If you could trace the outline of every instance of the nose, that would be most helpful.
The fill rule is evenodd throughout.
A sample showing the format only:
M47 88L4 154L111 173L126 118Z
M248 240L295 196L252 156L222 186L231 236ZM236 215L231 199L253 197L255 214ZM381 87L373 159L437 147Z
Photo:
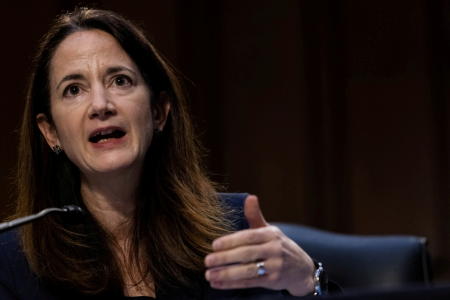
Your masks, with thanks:
M91 102L89 108L88 114L90 119L94 119L97 118L101 120L105 120L112 116L116 115L117 112L115 107L113 101L111 101L110 96L104 88L98 87L100 88L93 88L91 95Z

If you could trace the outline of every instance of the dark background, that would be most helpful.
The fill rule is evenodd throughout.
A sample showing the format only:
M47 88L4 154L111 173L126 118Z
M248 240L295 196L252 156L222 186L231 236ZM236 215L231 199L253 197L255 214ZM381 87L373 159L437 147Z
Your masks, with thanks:
M450 281L449 129L450 67L450 2L441 0L353 1L288 0L220 1L209 0L119 1L95 1L97 7L114 10L137 22L144 28L157 46L189 80L190 106L199 135L209 152L207 161L212 177L231 191L258 194L267 220L296 222L338 232L364 234L414 234L428 237L434 264L434 273L438 281ZM5 83L1 95L1 126L4 136L0 151L1 216L9 215L14 198L12 176L16 161L17 131L20 122L31 59L39 39L55 15L74 6L76 1L9 1L2 4L1 33L1 82Z

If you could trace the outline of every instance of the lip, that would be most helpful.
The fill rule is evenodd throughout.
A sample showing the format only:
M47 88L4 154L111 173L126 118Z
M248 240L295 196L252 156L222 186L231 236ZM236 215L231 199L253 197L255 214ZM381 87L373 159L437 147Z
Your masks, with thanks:
M108 126L104 127L101 127L97 128L91 132L88 136L88 143L94 147L94 148L98 148L102 149L107 148L111 148L123 143L124 143L127 137L127 131L123 128L119 126ZM125 133L122 137L118 138L111 138L95 143L90 141L91 138L102 132L108 132L108 131L112 132L117 130L119 130Z
M94 130L89 134L88 139L89 139L94 136L103 131L113 131L118 130L122 131L126 133L126 130L119 126L109 126L105 127L101 127Z

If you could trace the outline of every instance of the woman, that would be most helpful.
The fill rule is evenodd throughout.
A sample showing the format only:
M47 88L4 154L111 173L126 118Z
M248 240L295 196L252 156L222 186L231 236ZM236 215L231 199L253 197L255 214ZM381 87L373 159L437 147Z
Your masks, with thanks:
M26 299L28 290L32 290L43 298L66 299L68 294L78 299L85 297L149 296L158 298L217 299L261 293L265 294L302 296L313 292L314 264L306 253L274 227L268 226L260 213L256 197L248 196L245 205L245 213L251 229L233 233L230 211L219 198L213 184L207 178L201 164L198 144L193 134L180 84L173 69L133 24L114 13L100 10L79 9L59 17L43 39L36 57L21 130L17 182L19 189L17 215L27 215L48 207L76 204L84 208L88 215L79 223L68 222L60 216L48 217L24 228L19 233L20 243L10 236L3 243L4 257L13 257L15 272L27 273L30 282L21 279L27 289L15 290L10 277L0 273L0 287L5 295ZM234 289L262 287L272 290Z

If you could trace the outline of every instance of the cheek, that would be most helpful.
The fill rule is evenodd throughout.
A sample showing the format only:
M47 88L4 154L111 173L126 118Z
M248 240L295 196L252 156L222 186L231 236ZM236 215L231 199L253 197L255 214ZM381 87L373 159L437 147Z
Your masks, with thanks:
M154 129L153 119L151 111L151 106L150 102L152 97L149 89L145 85L135 96L134 100L129 102L133 104L130 110L132 113L131 117L134 120L141 137L145 139L147 146L151 143L151 141L153 134L153 127Z
M56 128L56 133L59 140L66 152L71 150L70 149L80 143L79 139L81 138L81 131L82 125L78 119L74 118L74 114L64 114L64 117L56 111L52 112L53 118Z
M150 145L152 140L153 134L153 130L154 126L152 117L149 106L145 109L140 110L136 119L137 121L138 130L142 132L140 134L143 139L144 144L147 149L149 145Z
M68 156L71 157L73 156L72 153L76 153L75 149L81 145L81 142L79 137L76 132L77 128L71 128L71 127L66 125L66 126L59 127L58 132L57 130L58 137L62 147Z
M146 152L149 147L151 143L152 137L153 125L151 113L149 104L143 101L130 102L128 107L124 107L123 112L126 112L126 117L129 121L132 129L135 146L138 146L141 152Z

